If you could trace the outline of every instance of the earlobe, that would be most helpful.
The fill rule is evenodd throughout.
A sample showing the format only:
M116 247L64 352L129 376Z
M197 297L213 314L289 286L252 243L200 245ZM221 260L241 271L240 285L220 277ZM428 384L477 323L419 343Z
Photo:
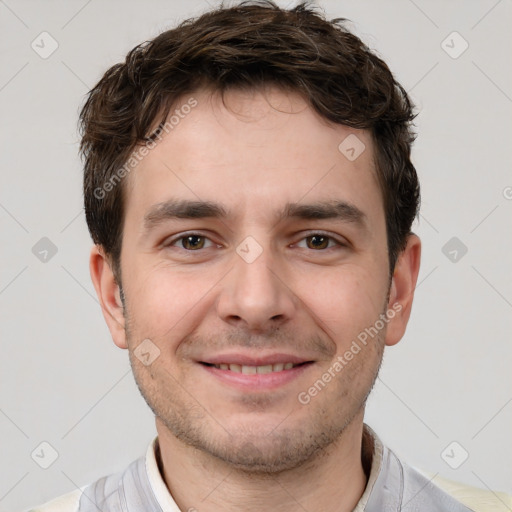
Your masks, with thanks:
M418 236L410 233L406 247L399 256L397 261L392 279L388 304L388 316L390 319L387 327L385 343L389 346L396 345L404 335L410 316L420 266L421 254L421 242Z
M91 249L90 260L90 272L92 281L96 291L105 320L110 331L114 342L118 347L126 349L127 345L125 330L124 308L121 299L120 288L116 280L110 264L101 246L96 245Z

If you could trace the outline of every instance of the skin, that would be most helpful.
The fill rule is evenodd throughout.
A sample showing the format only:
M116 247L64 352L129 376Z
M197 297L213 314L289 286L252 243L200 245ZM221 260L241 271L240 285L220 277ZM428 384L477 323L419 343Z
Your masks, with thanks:
M125 179L126 204L121 259L124 306L107 256L98 245L91 249L90 273L116 346L129 350L133 371L139 389L154 412L161 451L162 476L181 510L298 510L347 511L354 509L368 482L361 463L361 441L365 401L376 378L385 346L395 345L405 333L420 265L421 240L410 234L406 248L400 255L390 284L383 199L375 176L372 141L368 132L326 122L295 93L269 88L257 91L229 91L223 98L204 90L190 94L199 102ZM215 376L201 361L232 351L258 356L282 353L310 361L293 379L273 389L240 389ZM231 214L228 218L167 219L145 230L144 218L152 208L172 198L219 202ZM365 227L347 220L276 218L286 202L303 204L329 200L344 200L365 214ZM348 350L357 336L396 304L401 307L372 340L304 406L296 397L307 390ZM337 148L349 134L355 134L367 147L355 161L349 161ZM262 253L250 264L235 249L250 235L258 243ZM133 351L148 338L156 358L149 366L142 363ZM245 247L252 256L257 248L253 243ZM181 237L196 233L191 244Z

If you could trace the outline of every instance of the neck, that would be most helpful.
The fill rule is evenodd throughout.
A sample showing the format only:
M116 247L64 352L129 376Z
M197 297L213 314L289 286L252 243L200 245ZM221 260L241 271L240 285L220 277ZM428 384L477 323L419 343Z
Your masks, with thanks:
M174 500L181 510L207 512L244 510L248 512L266 510L285 512L301 510L321 510L327 512L348 512L354 509L365 489L369 471L367 462L364 469L362 464L363 412L343 431L339 439L321 454L299 467L273 475L256 475L235 469L226 463L180 441L157 419L157 424L160 472ZM370 448L365 445L364 452Z

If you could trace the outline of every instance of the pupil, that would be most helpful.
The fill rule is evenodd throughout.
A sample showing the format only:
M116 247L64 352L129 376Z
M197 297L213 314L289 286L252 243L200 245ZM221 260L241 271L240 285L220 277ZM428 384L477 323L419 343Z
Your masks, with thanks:
M315 235L311 237L311 238L313 246L316 247L316 248L325 246L326 237L322 236L317 236Z
M196 248L201 245L201 243L202 237L194 235L189 235L186 240L187 244L193 248Z

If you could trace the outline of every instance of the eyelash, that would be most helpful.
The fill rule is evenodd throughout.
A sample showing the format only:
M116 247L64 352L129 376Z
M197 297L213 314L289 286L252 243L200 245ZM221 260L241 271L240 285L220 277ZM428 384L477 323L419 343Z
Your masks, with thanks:
M347 244L342 242L333 236L328 234L321 231L311 231L301 238L299 242L301 242L306 239L314 236L318 236L323 237L329 239L329 242L334 242L335 246L328 247L324 249L310 249L311 251L320 252L326 252L330 249L338 248L347 247ZM202 238L209 240L212 244L217 245L208 237L200 233L194 232L190 232L181 235L178 237L171 239L163 244L163 247L172 247L178 242L187 238L187 237L194 236ZM186 249L182 247L179 248L189 253L200 252L205 249L210 248L208 247L195 250Z

